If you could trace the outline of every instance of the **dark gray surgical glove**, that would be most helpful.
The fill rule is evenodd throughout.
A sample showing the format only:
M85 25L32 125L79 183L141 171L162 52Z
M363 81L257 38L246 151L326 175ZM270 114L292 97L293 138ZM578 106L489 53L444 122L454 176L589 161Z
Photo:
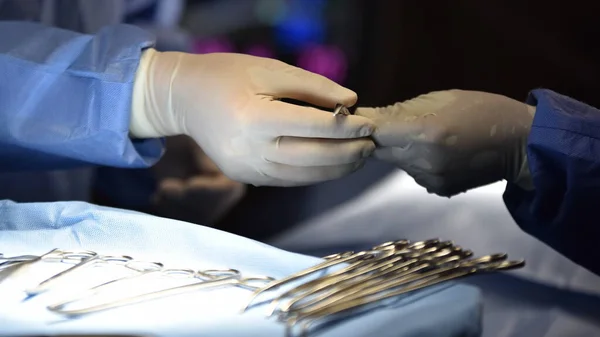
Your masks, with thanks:
M472 91L451 90L430 93L395 105L381 108L358 108L355 114L373 120L378 128L373 137L378 147L374 154L376 158L393 163L413 177L417 183L424 187L431 193L448 197L485 185L505 179L518 185L525 189L533 189L527 163L526 146L535 111L534 107L501 95Z

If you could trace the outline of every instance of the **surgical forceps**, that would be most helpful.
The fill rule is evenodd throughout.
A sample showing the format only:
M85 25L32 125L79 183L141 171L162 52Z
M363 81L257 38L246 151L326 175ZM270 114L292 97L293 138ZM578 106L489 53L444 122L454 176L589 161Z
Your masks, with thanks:
M138 303L186 293L205 289L231 285L254 290L259 287L252 284L257 283L261 285L274 281L274 278L265 276L243 278L240 272L234 269L227 270L209 270L193 272L193 278L203 279L207 280L185 285L173 287L156 291L145 293L122 299L85 308L67 310L65 307L73 302L65 302L49 306L48 309L59 314L71 316L83 315ZM180 271L189 272L189 270L178 270Z

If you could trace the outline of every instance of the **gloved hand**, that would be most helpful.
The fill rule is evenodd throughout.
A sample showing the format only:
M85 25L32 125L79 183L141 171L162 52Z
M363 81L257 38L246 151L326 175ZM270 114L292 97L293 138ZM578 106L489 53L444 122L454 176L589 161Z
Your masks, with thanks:
M430 93L405 102L382 108L358 108L356 114L372 119L378 127L374 137L378 147L374 154L377 158L394 163L414 178L416 182L427 189L429 193L449 197L468 190L504 179L517 184L526 189L531 189L532 185L527 164L526 145L534 114L535 108L501 95L472 91L450 90Z
M192 137L223 173L234 180L255 185L291 186L309 184L341 177L358 169L376 147L369 138L375 127L369 119L357 116L333 116L327 111L285 103L277 99L288 98L332 109L338 102L352 107L357 98L355 93L325 78L275 60L239 54L211 54L197 55L173 52L160 53L149 49L144 52L135 78L130 129L133 137L143 138L184 134Z
M216 222L230 210L244 195L246 188L244 184L230 180L224 175L192 139L186 136L176 136L167 138L165 155L161 159L152 169L158 183L158 187L153 197L153 206L159 216L205 225L210 225Z

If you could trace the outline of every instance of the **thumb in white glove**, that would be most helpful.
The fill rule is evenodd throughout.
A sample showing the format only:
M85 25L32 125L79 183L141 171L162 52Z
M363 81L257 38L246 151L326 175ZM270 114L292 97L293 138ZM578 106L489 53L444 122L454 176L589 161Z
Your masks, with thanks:
M375 148L369 137L375 128L373 122L366 118L357 116L333 117L331 113L317 109L284 103L277 99L289 98L332 109L338 102L352 107L356 100L356 94L323 77L275 60L238 54L212 54L196 55L181 53L160 53L150 49L144 52L135 80L130 130L134 137L154 137L184 134L191 136L224 174L234 180L255 185L287 186L309 184L341 177L358 169Z
M408 101L383 108L358 108L356 114L372 119L377 125L378 129L374 136L378 147L374 154L377 158L394 163L414 178L431 193L449 197L468 190L504 179L520 185L523 189L531 189L532 185L527 164L526 145L532 122L535 108L501 95L473 91L452 90L429 93Z

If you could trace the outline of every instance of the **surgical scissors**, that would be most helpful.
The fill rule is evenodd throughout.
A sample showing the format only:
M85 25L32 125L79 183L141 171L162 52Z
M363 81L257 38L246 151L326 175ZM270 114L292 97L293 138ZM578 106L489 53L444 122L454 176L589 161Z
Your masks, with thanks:
M125 264L134 259L133 258L125 255L119 256L111 256L99 255L95 253L92 255L84 253L77 256L72 255L71 257L79 257L81 258L80 262L71 267L48 278L40 283L32 289L25 290L29 296L33 296L49 290L52 285L56 285L61 278L76 271L94 264L103 263Z
M15 264L16 264L29 261L34 259L38 257L39 256L33 255L24 255L7 257L2 253L0 253L0 270L4 269Z
M454 269L456 265L444 269L439 266L456 261L460 262L460 256L451 255L440 260L432 260L431 262L415 260L411 261L385 269L380 273L374 275L369 278L363 278L357 282L349 283L343 286L339 285L339 287L327 293L312 299L298 307L294 307L295 303L299 302L302 298L293 300L279 311L288 312L291 308L295 311L300 311L313 306L320 308L326 307L336 302L345 300L354 295L392 284L396 286L402 285L398 281L408 283L422 279L432 275L436 275ZM493 258L502 258L502 256L497 256Z
M440 239L432 239L411 243L407 240L400 240L387 242L376 246L370 250L357 252L346 252L337 254L333 254L325 257L324 261L314 266L279 280L273 282L260 289L257 289L251 296L247 304L242 308L241 312L245 312L259 295L266 291L277 288L285 284L322 270L326 269L339 264L376 259L392 255L397 251L401 251L407 254L414 253L418 254L416 251L428 248L438 249L434 247L440 244Z
M316 297L304 304L305 307L353 287L363 288L363 282L372 279L384 279L389 275L396 275L400 273L408 274L417 272L431 265L450 262L466 258L472 255L471 251L464 251L459 247L445 248L441 250L423 254L423 256L412 256L409 260L401 255L393 255L390 257L381 259L365 266L352 273L332 277L333 273L321 278L309 282L292 289L281 295L272 301L268 315L269 316L273 315L277 309L279 302L285 298L306 290L303 294L296 297L291 300L278 311L288 312L295 304L304 300L308 297L319 293L328 289L332 290L321 297ZM410 267L414 267L411 271Z
M96 294L101 292L101 291L110 289L122 283L145 279L154 276L160 277L161 276L167 276L171 277L176 276L182 276L187 278L212 279L222 277L240 277L240 272L234 269L214 270L195 271L191 269L162 269L162 264L159 268L159 263L151 263L146 266L146 270L141 272L141 274L134 275L111 281L99 285L89 289L88 294Z
M395 266L373 276L369 279L364 279L359 282L351 283L345 287L341 287L321 296L311 300L300 307L292 308L296 311L300 311L314 305L315 309L327 307L338 301L345 301L353 296L367 292L371 292L375 290L379 291L383 288L392 286L396 287L425 278L438 275L461 267L472 266L478 263L500 262L507 258L505 254L494 254L471 260L461 260L461 256L451 255L441 259L434 259L429 262L416 260L411 262ZM289 311L297 300L286 306L282 311Z
M302 327L303 332L307 331L314 320L319 318L344 312L359 307L401 295L416 290L443 282L467 276L474 273L507 270L521 268L526 263L522 260L512 261L497 260L502 254L495 254L468 261L448 274L443 274L437 277L432 277L399 289L386 292L382 291L389 290L405 283L401 280L396 280L396 284L391 284L369 289L366 293L348 297L343 300L328 306L316 308L304 312L300 312L289 318L287 324L292 326L303 320L309 320Z
M234 286L238 286L252 290L260 288L252 284L257 283L261 285L274 281L272 277L265 276L242 278L241 273L233 268L228 270L207 270L194 272L194 277L199 279L208 278L208 280L195 283L168 288L117 300L112 302L104 303L84 308L74 309L65 309L65 307L73 302L55 304L48 307L49 310L63 315L74 316L82 315L148 301L205 289L229 285Z
M369 250L355 253L351 252L347 252L330 256L322 262L314 266L279 280L275 280L269 284L262 288L260 288L254 291L246 305L242 308L241 312L245 312L253 302L261 293L278 287L311 274L328 268L342 263L351 262L358 260L364 260L373 258L384 254L388 255L392 254L392 250Z
M70 262L80 262L84 260L98 255L94 252L85 250L77 251L68 251L56 248L42 255L33 257L12 265L0 271L0 282L5 280L23 275L34 265L39 262L45 261Z
M124 276L119 278L113 279L103 283L99 284L87 289L75 296L67 299L63 299L63 303L71 303L88 297L95 296L103 290L114 286L126 281L134 280L146 275L149 274L161 271L164 266L161 262L150 262L133 260L124 264L124 267L137 272L136 274ZM185 269L180 269L174 270L170 268L165 271L180 274L185 274L189 275L193 273L193 270Z
M417 251L407 249L393 250L390 255L385 255L380 258L376 258L365 263L365 261L358 261L351 264L344 268L335 271L331 273L303 284L296 287L279 296L279 298L285 297L304 290L312 288L311 291L325 287L329 284L333 284L363 274L369 273L386 266L391 266L398 262L404 261L418 257L428 257L432 258L445 256L451 253L461 253L467 257L472 253L464 251L459 247L454 247L451 241L445 241L435 246ZM350 273L355 270L360 270L355 273Z

